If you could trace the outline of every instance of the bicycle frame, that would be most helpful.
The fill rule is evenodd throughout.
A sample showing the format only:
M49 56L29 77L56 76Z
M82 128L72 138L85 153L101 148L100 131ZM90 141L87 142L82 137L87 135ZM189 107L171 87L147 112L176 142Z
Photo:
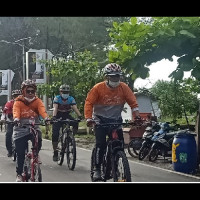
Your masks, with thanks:
M33 182L37 181L42 182L42 176L40 166L41 163L39 163L38 158L38 132L35 128L35 125L42 125L39 123L35 123L35 121L32 122L28 124L24 124L24 126L31 126L29 127L30 135L31 133L33 137L32 142L31 152L29 149L29 146L27 146L27 151L25 155L24 166L24 171L22 175L23 179L24 182L28 182L29 180L32 182ZM38 176L38 177L35 176L39 175Z
M112 178L113 178L114 182L118 181L131 182L131 176L129 164L124 149L124 144L122 140L119 140L117 130L122 125L135 125L134 121L132 124L132 122L130 123L109 123L97 125L95 126L106 126L110 127L110 129L107 135L108 135L107 144L106 149L103 156L102 171L103 172L102 177L102 181L106 181ZM94 161L95 157L94 152L95 154L95 147L92 152L91 161L91 178L93 182L94 167L95 163ZM123 173L120 174L118 169L119 163L120 159L121 160L123 169ZM119 179L118 175L119 175L123 174L121 179Z
M60 142L61 147L59 149L58 147L59 155L59 159L57 163L57 164L61 166L63 163L64 159L64 155L66 152L67 165L70 170L74 170L76 163L76 144L73 132L70 127L71 126L71 122L80 122L80 120L73 120L67 119L65 120L59 119L56 120L52 122L54 123L57 122L61 122L62 124L61 132L59 135L58 145Z

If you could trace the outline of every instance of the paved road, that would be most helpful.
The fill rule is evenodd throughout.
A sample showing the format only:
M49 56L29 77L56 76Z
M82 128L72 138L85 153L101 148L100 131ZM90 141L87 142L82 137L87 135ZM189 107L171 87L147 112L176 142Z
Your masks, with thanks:
M43 146L40 155L42 161L41 170L42 170L43 182L50 183L48 182L66 183L70 182L71 183L76 183L78 182L83 183L87 183L91 182L90 177L90 159L91 151L81 148L77 148L77 162L76 167L74 171L68 170L67 166L65 161L62 166L56 165L58 164L52 161L52 151L51 142L44 139L43 142ZM162 169L150 166L130 160L130 165L133 183L144 183L157 182L161 183L178 182L183 182L187 183L192 182L200 182L200 178L167 170ZM15 168L16 163L6 156L7 152L5 146L5 133L0 132L0 182L4 182L6 183L11 182L15 182L16 177Z

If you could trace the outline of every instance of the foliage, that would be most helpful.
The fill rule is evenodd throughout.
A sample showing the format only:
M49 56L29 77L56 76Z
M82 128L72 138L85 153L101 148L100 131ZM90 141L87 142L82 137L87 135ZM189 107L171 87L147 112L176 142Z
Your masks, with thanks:
M153 95L157 97L159 103L159 107L161 111L161 115L165 117L169 117L173 118L173 121L175 121L179 118L180 118L184 117L185 112L189 115L191 115L195 113L198 108L198 102L197 95L199 92L198 81L192 80L194 79L188 78L190 79L186 79L175 82L173 81L167 82L169 81L157 81L150 90L150 91Z
M153 20L148 23L138 22L137 17L133 17L128 21L121 23L114 22L109 34L111 38L111 44L113 47L109 52L109 61L123 64L125 73L130 75L130 79L134 80L138 77L144 78L148 77L149 71L148 66L155 62L165 59L173 60L172 55L179 57L177 69L169 75L176 80L182 80L184 71L191 71L192 76L199 80L200 80L200 69L199 54L200 38L198 37L200 33L200 17L154 17Z
M41 94L45 94L50 97L53 101L54 96L59 94L59 86L63 84L67 84L70 85L70 95L74 97L81 111L83 112L84 101L85 101L88 92L93 86L95 84L101 80L102 80L102 75L100 70L99 69L98 62L93 58L92 54L88 51L83 51L85 52L79 52L75 55L74 59L69 58L68 60L64 59L55 59L49 62L48 63L47 69L49 77L49 83L47 84L41 84L39 87L39 93Z

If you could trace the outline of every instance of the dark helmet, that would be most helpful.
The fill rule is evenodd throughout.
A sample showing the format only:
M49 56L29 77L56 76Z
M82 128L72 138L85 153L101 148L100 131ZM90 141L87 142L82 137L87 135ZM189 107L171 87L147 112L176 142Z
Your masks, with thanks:
M109 63L111 64L107 64L104 68L104 74L109 75L122 75L121 67L117 64L115 63Z
M37 89L37 85L36 85L35 81L28 79L24 81L23 81L21 85L21 90L23 90L28 87L32 87L36 90Z
M12 92L12 96L17 95L21 95L22 94L21 90L13 90Z
M67 92L71 91L70 90L70 86L65 84L64 84L60 86L59 90L62 92L62 91Z

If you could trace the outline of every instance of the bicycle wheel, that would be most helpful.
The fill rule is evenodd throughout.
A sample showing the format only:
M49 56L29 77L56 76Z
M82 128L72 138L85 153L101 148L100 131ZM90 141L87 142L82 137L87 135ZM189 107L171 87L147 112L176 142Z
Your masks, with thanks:
M90 173L91 181L94 182L93 178L95 166L95 146L92 151L91 158L91 164Z
M113 155L112 160L112 169L113 181L116 182L131 182L131 174L129 165L128 160L124 151L118 151Z
M72 132L69 132L69 134L67 138L66 137L66 142L67 146L66 151L67 163L68 167L70 170L74 170L76 163L76 142L74 136Z
M34 166L34 178L32 178L32 181L35 182L42 182L42 175L40 165L39 163L35 163Z
M25 158L23 172L23 181L28 182L30 181L31 175L31 159L26 156Z
M57 164L61 166L63 164L64 158L65 147L64 146L64 138L63 140L64 134L61 134L61 132L59 137L58 144L58 149L57 147L58 151L58 159Z
M141 148L142 144L142 139L138 138L136 138L132 139L129 143L127 149L128 147L128 151L131 156L134 157L138 156L140 148Z

